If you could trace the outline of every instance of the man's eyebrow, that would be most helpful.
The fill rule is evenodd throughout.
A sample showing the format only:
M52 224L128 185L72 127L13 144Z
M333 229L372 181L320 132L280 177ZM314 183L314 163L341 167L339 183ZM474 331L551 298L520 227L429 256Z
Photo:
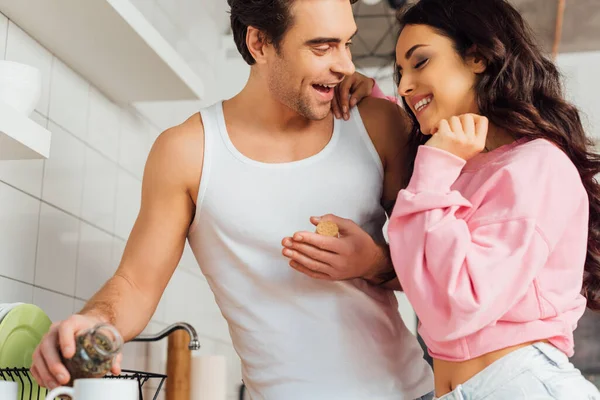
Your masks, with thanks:
M305 42L306 45L315 45L331 43L340 43L343 41L339 38L329 37L320 37L312 39L311 39ZM350 38L351 41L358 32L358 29Z

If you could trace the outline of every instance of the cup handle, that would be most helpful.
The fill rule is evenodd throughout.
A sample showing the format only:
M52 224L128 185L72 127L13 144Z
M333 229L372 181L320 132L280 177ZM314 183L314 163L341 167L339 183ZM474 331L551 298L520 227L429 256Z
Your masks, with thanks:
M72 399L74 396L74 389L70 387L58 387L54 389L47 395L46 400L53 400L57 397L59 396L66 395L70 396Z

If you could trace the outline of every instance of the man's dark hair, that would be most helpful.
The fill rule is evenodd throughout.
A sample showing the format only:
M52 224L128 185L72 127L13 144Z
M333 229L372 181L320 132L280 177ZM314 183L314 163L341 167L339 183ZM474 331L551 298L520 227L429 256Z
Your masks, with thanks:
M265 40L271 43L277 48L292 23L292 17L290 12L292 4L296 0L227 0L231 9L230 13L231 27L234 39L239 52L248 64L252 66L256 62L249 50L246 44L247 28L251 26L261 31L265 36ZM352 5L359 0L349 0Z

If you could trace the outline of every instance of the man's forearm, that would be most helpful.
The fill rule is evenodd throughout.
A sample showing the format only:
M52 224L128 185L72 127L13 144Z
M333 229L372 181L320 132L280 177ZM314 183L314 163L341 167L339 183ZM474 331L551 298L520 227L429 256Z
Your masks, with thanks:
M116 327L123 337L124 341L129 341L138 335L146 326L151 319L156 306L155 302L145 297L143 293L124 276L116 274L90 299L78 314L92 316L100 319Z
M397 277L393 279L383 283L379 285L381 287L390 290L397 291L401 291L403 290L398 278Z
M381 252L377 263L378 267L377 270L371 275L363 278L372 285L383 287L392 290L402 290L401 286L399 282L390 256L389 245L385 244L379 245Z

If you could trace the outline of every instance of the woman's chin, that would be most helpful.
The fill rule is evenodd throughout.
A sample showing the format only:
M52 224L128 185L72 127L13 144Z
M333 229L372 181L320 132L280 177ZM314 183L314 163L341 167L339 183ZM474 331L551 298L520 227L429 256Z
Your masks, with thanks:
M433 129L429 126L425 125L421 125L420 128L420 132L424 135L428 136L432 135L431 130Z

